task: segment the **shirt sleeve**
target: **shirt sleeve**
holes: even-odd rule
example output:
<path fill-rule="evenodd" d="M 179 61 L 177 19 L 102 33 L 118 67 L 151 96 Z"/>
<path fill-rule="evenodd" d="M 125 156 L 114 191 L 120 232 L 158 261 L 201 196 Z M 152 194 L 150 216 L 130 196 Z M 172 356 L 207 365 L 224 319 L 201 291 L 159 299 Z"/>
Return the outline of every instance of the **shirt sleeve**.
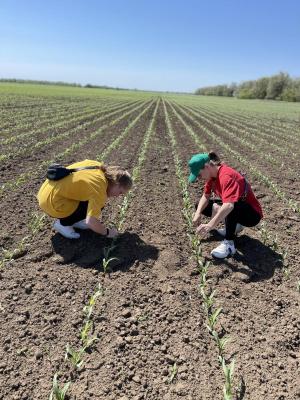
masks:
<path fill-rule="evenodd" d="M 222 182 L 220 182 L 221 186 L 221 192 L 222 202 L 225 203 L 233 203 L 238 201 L 240 197 L 240 187 L 238 183 L 235 179 L 228 175 L 226 175 L 222 180 Z"/>
<path fill-rule="evenodd" d="M 205 183 L 204 188 L 204 194 L 207 195 L 211 195 L 212 189 L 212 181 L 211 179 Z"/>
<path fill-rule="evenodd" d="M 88 203 L 87 216 L 98 218 L 101 214 L 101 211 L 105 204 L 106 203 L 102 201 L 102 199 L 97 196 L 93 196 L 89 198 Z"/>
<path fill-rule="evenodd" d="M 107 198 L 106 192 L 106 188 L 104 182 L 100 184 L 98 183 L 95 187 L 89 188 L 88 203 L 87 216 L 89 216 L 97 218 L 101 215 L 101 211 L 102 209 L 105 205 Z"/>

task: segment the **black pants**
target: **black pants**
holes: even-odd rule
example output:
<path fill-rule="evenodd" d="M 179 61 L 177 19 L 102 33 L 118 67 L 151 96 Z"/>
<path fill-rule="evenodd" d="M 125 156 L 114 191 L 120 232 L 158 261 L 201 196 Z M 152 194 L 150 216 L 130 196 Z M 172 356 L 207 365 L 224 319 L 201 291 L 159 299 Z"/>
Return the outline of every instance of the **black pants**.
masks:
<path fill-rule="evenodd" d="M 75 223 L 80 221 L 86 218 L 87 211 L 88 205 L 88 201 L 81 201 L 78 206 L 76 210 L 69 216 L 68 217 L 60 218 L 60 221 L 61 225 L 66 226 L 71 226 Z"/>
<path fill-rule="evenodd" d="M 235 237 L 235 231 L 237 223 L 247 227 L 251 227 L 255 226 L 260 222 L 261 218 L 260 214 L 255 211 L 252 206 L 247 203 L 243 201 L 239 201 L 234 204 L 234 209 L 229 213 L 225 219 L 225 223 L 226 233 L 225 239 L 229 240 L 233 240 Z M 210 218 L 212 215 L 213 204 L 215 203 L 219 205 L 223 205 L 221 200 L 209 200 L 209 204 L 207 206 L 202 212 L 202 214 Z"/>

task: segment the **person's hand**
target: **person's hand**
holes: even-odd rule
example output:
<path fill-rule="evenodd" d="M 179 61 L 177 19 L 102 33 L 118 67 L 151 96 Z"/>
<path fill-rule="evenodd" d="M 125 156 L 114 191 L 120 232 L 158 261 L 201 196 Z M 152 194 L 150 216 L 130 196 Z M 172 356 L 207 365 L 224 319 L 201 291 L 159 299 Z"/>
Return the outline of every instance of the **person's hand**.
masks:
<path fill-rule="evenodd" d="M 210 232 L 213 228 L 209 223 L 207 224 L 203 224 L 199 225 L 197 229 L 196 230 L 197 233 L 201 235 L 204 235 Z"/>
<path fill-rule="evenodd" d="M 201 216 L 199 216 L 196 214 L 195 214 L 192 221 L 194 226 L 198 226 L 201 218 Z"/>
<path fill-rule="evenodd" d="M 119 234 L 118 230 L 114 228 L 109 228 L 107 237 L 109 238 L 113 238 L 118 236 Z"/>

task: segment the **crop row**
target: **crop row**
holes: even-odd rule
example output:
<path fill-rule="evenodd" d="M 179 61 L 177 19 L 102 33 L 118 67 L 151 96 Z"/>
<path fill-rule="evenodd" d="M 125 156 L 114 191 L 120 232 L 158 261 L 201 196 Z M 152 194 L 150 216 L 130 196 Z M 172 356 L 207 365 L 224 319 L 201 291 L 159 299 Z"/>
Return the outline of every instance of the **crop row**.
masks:
<path fill-rule="evenodd" d="M 132 104 L 108 108 L 96 114 L 91 113 L 92 118 L 91 120 L 86 117 L 74 118 L 73 123 L 76 121 L 75 126 L 71 128 L 67 129 L 70 121 L 66 121 L 60 124 L 61 129 L 65 129 L 63 132 L 55 135 L 50 135 L 48 134 L 46 138 L 38 142 L 35 142 L 35 137 L 32 138 L 32 143 L 27 143 L 27 146 L 22 147 L 17 150 L 10 153 L 7 153 L 0 156 L 0 161 L 2 161 L 13 158 L 34 153 L 36 150 L 48 145 L 69 137 L 78 132 L 80 132 L 84 129 L 87 129 L 92 127 L 97 123 L 116 114 L 127 110 L 132 107 Z M 106 111 L 110 111 L 107 114 Z"/>
<path fill-rule="evenodd" d="M 93 345 L 97 343 L 100 338 L 92 335 L 93 327 L 93 322 L 91 318 L 93 308 L 95 301 L 99 296 L 104 294 L 105 288 L 99 284 L 98 288 L 92 295 L 88 303 L 83 309 L 85 316 L 83 326 L 80 332 L 81 343 L 79 349 L 74 350 L 67 344 L 65 360 L 70 360 L 72 367 L 76 370 L 80 370 L 84 361 L 84 355 L 87 349 L 91 349 Z M 158 100 L 149 125 L 149 126 L 145 133 L 138 157 L 136 165 L 133 170 L 132 177 L 135 183 L 140 174 L 141 168 L 144 162 L 149 143 L 154 130 L 154 124 L 159 104 Z M 58 380 L 58 371 L 56 371 L 53 378 L 52 388 L 50 396 L 50 399 L 60 400 L 64 400 L 66 394 L 72 382 L 71 379 L 60 387 Z M 122 229 L 123 225 L 132 195 L 132 189 L 125 197 L 120 208 L 119 219 L 117 226 L 120 231 Z M 104 248 L 104 257 L 102 261 L 104 275 L 108 271 L 109 265 L 114 258 L 110 257 L 111 253 L 117 246 L 117 240 L 113 240 L 109 247 Z M 105 156 L 109 155 L 107 151 Z"/>
<path fill-rule="evenodd" d="M 193 106 L 193 107 L 209 109 L 214 111 L 218 110 L 227 115 L 230 115 L 241 120 L 243 122 L 252 124 L 256 121 L 263 128 L 272 129 L 276 129 L 284 134 L 291 131 L 295 131 L 295 134 L 299 135 L 298 120 L 299 108 L 296 104 L 292 114 L 290 104 L 276 104 L 276 106 L 280 112 L 275 114 L 272 111 L 272 103 L 260 101 L 237 101 L 232 99 L 208 98 L 176 98 L 175 97 L 171 99 L 181 105 Z"/>
<path fill-rule="evenodd" d="M 47 131 L 51 129 L 52 134 L 56 134 L 57 130 L 62 129 L 69 127 L 69 125 L 77 127 L 79 124 L 88 123 L 90 118 L 94 119 L 102 116 L 102 115 L 106 110 L 115 111 L 126 109 L 128 107 L 132 104 L 118 104 L 120 103 L 114 104 L 110 104 L 97 111 L 97 109 L 91 111 L 89 110 L 79 114 L 75 113 L 72 115 L 67 116 L 69 117 L 64 116 L 61 118 L 55 119 L 48 121 L 47 126 L 43 127 L 36 127 L 30 131 L 19 134 L 18 133 L 2 141 L 2 144 L 12 144 L 18 141 L 30 138 L 31 142 L 27 142 L 26 145 L 28 146 L 32 145 L 32 140 L 35 141 L 37 136 L 41 134 L 47 134 Z"/>
<path fill-rule="evenodd" d="M 238 146 L 242 145 L 251 150 L 252 152 L 257 154 L 257 159 L 262 159 L 262 161 L 268 161 L 272 165 L 278 169 L 282 167 L 282 162 L 279 156 L 276 157 L 271 153 L 267 151 L 270 147 L 266 141 L 262 139 L 258 140 L 259 143 L 264 150 L 265 151 L 258 151 L 257 143 L 252 142 L 257 138 L 250 133 L 249 133 L 248 129 L 242 128 L 239 129 L 235 126 L 231 124 L 228 128 L 223 127 L 227 124 L 220 123 L 219 119 L 212 118 L 208 117 L 207 119 L 204 113 L 195 112 L 189 108 L 184 107 L 185 110 L 199 119 L 204 122 L 207 126 L 212 128 L 225 135 L 230 139 L 230 143 L 234 144 L 236 141 Z M 288 165 L 286 165 L 285 170 L 289 172 L 292 179 L 295 175 L 295 170 Z M 288 157 L 297 159 L 298 155 L 290 152 Z M 245 137 L 250 137 L 251 142 L 245 139 Z M 282 150 L 282 147 L 279 149 Z M 286 155 L 286 149 L 285 152 Z"/>
<path fill-rule="evenodd" d="M 56 107 L 52 106 L 53 107 L 45 107 L 38 110 L 31 110 L 31 112 L 16 112 L 12 111 L 8 112 L 0 112 L 1 116 L 0 127 L 1 132 L 1 136 L 6 136 L 10 134 L 12 129 L 19 129 L 20 126 L 25 126 L 34 125 L 38 121 L 42 119 L 51 117 L 51 115 L 56 114 L 58 111 L 63 112 L 69 109 L 73 110 L 81 108 L 74 105 L 71 107 L 67 105 L 57 105 Z"/>
<path fill-rule="evenodd" d="M 197 269 L 200 275 L 199 291 L 203 304 L 207 320 L 207 327 L 210 335 L 217 345 L 218 353 L 218 360 L 225 377 L 225 383 L 223 388 L 224 400 L 233 400 L 233 380 L 234 362 L 229 363 L 225 356 L 225 350 L 226 344 L 229 340 L 229 337 L 221 337 L 216 328 L 219 316 L 222 312 L 222 308 L 215 308 L 215 297 L 216 291 L 207 287 L 207 273 L 210 263 L 206 261 L 202 254 L 201 243 L 199 237 L 195 232 L 193 225 L 193 205 L 189 193 L 187 182 L 187 178 L 183 172 L 182 162 L 179 157 L 177 149 L 178 147 L 176 138 L 172 126 L 172 124 L 164 102 L 164 108 L 167 130 L 170 140 L 176 173 L 181 191 L 183 204 L 182 211 L 187 227 L 187 235 L 189 239 L 191 250 L 196 262 Z"/>
<path fill-rule="evenodd" d="M 281 120 L 277 118 L 275 120 L 272 116 L 267 113 L 269 112 L 252 114 L 248 109 L 245 113 L 239 113 L 235 106 L 230 112 L 226 107 L 222 107 L 218 104 L 213 105 L 207 104 L 198 104 L 194 102 L 189 104 L 187 103 L 182 105 L 191 106 L 198 109 L 216 112 L 216 110 L 220 110 L 218 112 L 224 116 L 235 119 L 238 122 L 251 126 L 258 127 L 262 130 L 271 132 L 275 130 L 279 133 L 283 135 L 290 135 L 291 130 L 295 135 L 299 135 L 299 129 L 297 125 L 294 120 L 293 120 L 283 125 Z"/>
<path fill-rule="evenodd" d="M 256 120 L 251 123 L 246 123 L 238 119 L 234 116 L 230 116 L 227 114 L 204 108 L 192 107 L 187 107 L 199 113 L 206 115 L 217 122 L 222 122 L 222 125 L 226 125 L 229 129 L 233 128 L 244 134 L 252 140 L 258 141 L 263 144 L 273 148 L 280 152 L 282 152 L 288 148 L 292 154 L 296 147 L 286 141 L 288 140 L 295 140 L 295 132 L 287 131 L 281 134 L 278 131 L 277 127 L 269 128 L 271 127 L 265 128 Z"/>
<path fill-rule="evenodd" d="M 58 104 L 57 106 L 45 107 L 41 109 L 37 110 L 33 110 L 29 113 L 19 114 L 15 113 L 12 111 L 6 115 L 1 114 L 1 123 L 0 127 L 1 131 L 1 135 L 6 136 L 11 133 L 12 128 L 15 131 L 19 129 L 27 129 L 37 124 L 41 124 L 49 119 L 54 116 L 63 115 L 66 113 L 74 113 L 74 111 L 84 111 L 89 109 L 96 109 L 97 105 L 95 105 L 92 107 L 88 104 L 81 105 L 75 104 Z"/>
<path fill-rule="evenodd" d="M 209 105 L 213 108 L 218 108 L 230 113 L 246 117 L 251 120 L 256 118 L 266 122 L 282 124 L 282 126 L 288 126 L 298 121 L 299 111 L 299 104 L 295 103 L 294 104 L 283 102 L 262 101 L 260 100 L 237 101 L 236 99 L 225 99 L 215 98 Z M 206 104 L 206 99 L 202 99 L 202 104 Z"/>
<path fill-rule="evenodd" d="M 277 198 L 283 201 L 287 204 L 287 206 L 295 212 L 300 213 L 300 207 L 299 203 L 294 200 L 289 198 L 286 193 L 282 191 L 280 187 L 275 183 L 266 175 L 259 170 L 253 165 L 249 164 L 248 160 L 242 155 L 236 151 L 226 142 L 222 141 L 220 137 L 216 135 L 202 124 L 189 113 L 182 109 L 181 108 L 181 113 L 191 120 L 194 124 L 200 128 L 202 132 L 211 138 L 216 144 L 225 149 L 242 165 L 247 167 L 250 171 L 263 185 L 267 187 L 275 194 Z M 192 136 L 194 140 L 197 135 L 194 131 L 183 119 L 174 108 L 171 104 L 172 110 L 181 122 L 186 129 L 187 132 Z"/>

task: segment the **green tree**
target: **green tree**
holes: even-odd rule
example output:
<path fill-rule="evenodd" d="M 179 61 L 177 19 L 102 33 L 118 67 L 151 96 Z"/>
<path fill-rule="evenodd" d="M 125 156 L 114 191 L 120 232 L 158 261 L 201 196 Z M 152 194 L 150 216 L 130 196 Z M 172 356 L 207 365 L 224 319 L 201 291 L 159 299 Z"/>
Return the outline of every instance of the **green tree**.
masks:
<path fill-rule="evenodd" d="M 253 89 L 254 97 L 258 99 L 265 99 L 267 95 L 267 90 L 270 78 L 264 77 L 255 81 L 255 84 Z"/>
<path fill-rule="evenodd" d="M 290 83 L 290 79 L 289 75 L 282 72 L 281 72 L 277 75 L 275 75 L 270 78 L 269 81 L 267 88 L 267 92 L 266 97 L 268 99 L 280 99 L 281 96 L 285 88 L 288 87 L 289 83 Z"/>

